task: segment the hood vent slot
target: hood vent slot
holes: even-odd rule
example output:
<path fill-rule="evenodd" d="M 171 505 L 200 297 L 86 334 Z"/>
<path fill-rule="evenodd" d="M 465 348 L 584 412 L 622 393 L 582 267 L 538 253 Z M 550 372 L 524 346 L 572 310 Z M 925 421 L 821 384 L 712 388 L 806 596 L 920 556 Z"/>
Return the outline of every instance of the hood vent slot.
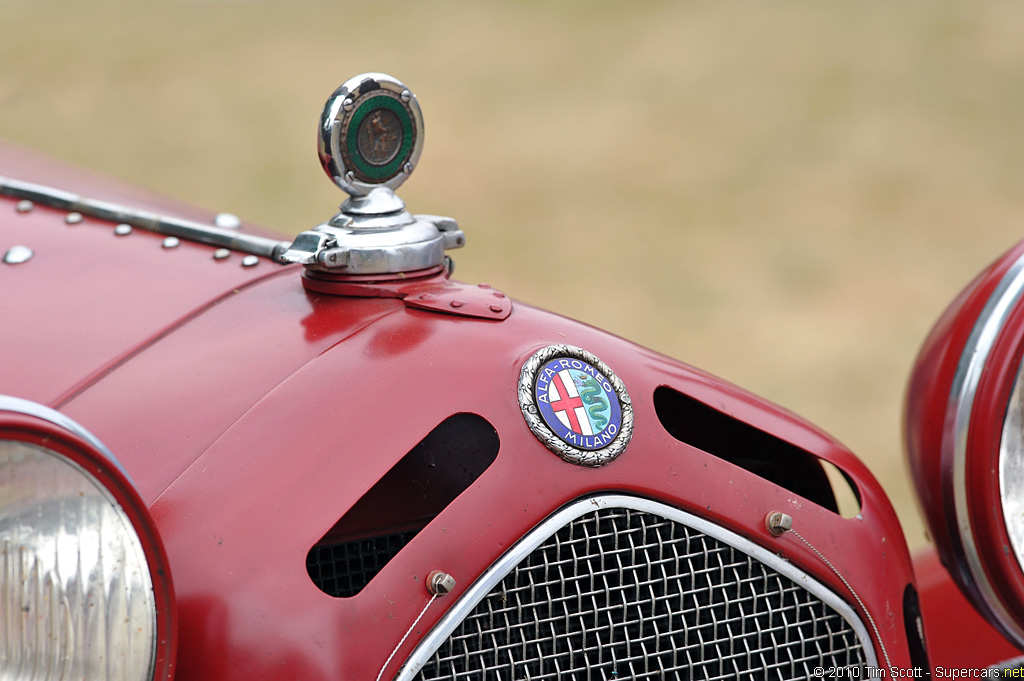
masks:
<path fill-rule="evenodd" d="M 496 458 L 500 441 L 493 426 L 480 416 L 462 412 L 446 419 L 436 427 L 377 482 L 308 553 L 306 563 L 308 574 L 319 589 L 332 596 L 344 598 L 356 595 L 430 522 L 448 506 L 484 472 Z"/>
<path fill-rule="evenodd" d="M 657 416 L 670 435 L 680 441 L 740 467 L 831 511 L 839 513 L 834 491 L 826 472 L 818 458 L 807 451 L 671 388 L 661 386 L 654 391 L 654 402 Z"/>

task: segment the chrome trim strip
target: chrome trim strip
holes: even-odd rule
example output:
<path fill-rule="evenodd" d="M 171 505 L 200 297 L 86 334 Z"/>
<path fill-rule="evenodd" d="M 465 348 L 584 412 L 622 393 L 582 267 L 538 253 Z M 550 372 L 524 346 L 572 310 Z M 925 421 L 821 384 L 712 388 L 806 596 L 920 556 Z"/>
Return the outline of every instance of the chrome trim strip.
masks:
<path fill-rule="evenodd" d="M 953 381 L 947 406 L 942 443 L 942 460 L 952 460 L 954 510 L 957 533 L 963 550 L 962 558 L 957 556 L 959 572 L 971 579 L 979 594 L 1003 630 L 1014 638 L 1017 645 L 1024 645 L 1024 631 L 1001 602 L 984 570 L 974 537 L 967 501 L 966 480 L 967 435 L 979 383 L 992 350 L 1012 311 L 1024 294 L 1024 256 L 1020 256 L 1007 271 L 987 301 L 963 349 Z"/>
<path fill-rule="evenodd" d="M 223 228 L 183 219 L 165 216 L 112 203 L 83 197 L 47 186 L 0 177 L 0 195 L 26 200 L 50 207 L 112 222 L 126 224 L 149 231 L 218 247 L 224 247 L 244 253 L 270 258 L 280 263 L 279 256 L 290 246 L 290 242 L 276 240 L 259 236 L 241 233 L 235 229 Z"/>
<path fill-rule="evenodd" d="M 112 453 L 103 442 L 74 420 L 60 412 L 33 401 L 6 395 L 0 395 L 0 412 L 4 411 L 22 414 L 41 419 L 72 433 L 88 443 L 117 467 L 120 472 L 130 481 L 128 474 L 120 462 Z"/>
<path fill-rule="evenodd" d="M 615 494 L 582 498 L 557 511 L 528 533 L 481 575 L 420 643 L 403 665 L 395 677 L 395 681 L 408 681 L 418 672 L 455 629 L 502 579 L 541 544 L 570 522 L 597 509 L 612 508 L 625 508 L 655 514 L 687 526 L 714 538 L 764 563 L 819 598 L 835 610 L 850 624 L 860 641 L 869 665 L 878 666 L 875 650 L 864 624 L 847 603 L 821 583 L 812 578 L 788 561 L 731 531 L 676 508 L 643 498 Z"/>

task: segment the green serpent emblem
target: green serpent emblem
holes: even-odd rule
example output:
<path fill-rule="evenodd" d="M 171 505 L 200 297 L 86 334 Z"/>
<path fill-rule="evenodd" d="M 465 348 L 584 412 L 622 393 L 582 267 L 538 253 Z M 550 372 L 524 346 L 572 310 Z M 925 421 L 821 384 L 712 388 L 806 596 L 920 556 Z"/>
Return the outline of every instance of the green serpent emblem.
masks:
<path fill-rule="evenodd" d="M 596 433 L 602 431 L 608 423 L 608 417 L 601 413 L 609 409 L 609 404 L 598 382 L 592 376 L 582 376 L 583 384 L 579 392 L 583 402 L 588 405 L 587 411 L 594 424 Z"/>

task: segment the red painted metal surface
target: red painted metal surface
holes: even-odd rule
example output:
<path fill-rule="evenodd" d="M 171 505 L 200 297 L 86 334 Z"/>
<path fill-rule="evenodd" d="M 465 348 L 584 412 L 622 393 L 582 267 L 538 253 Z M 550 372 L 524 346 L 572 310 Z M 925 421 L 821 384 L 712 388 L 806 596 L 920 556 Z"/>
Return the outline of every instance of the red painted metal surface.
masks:
<path fill-rule="evenodd" d="M 73 226 L 64 221 L 67 213 L 42 206 L 25 213 L 15 212 L 16 200 L 0 196 L 0 254 L 16 244 L 32 248 L 35 257 L 23 264 L 0 267 L 0 319 L 5 320 L 0 340 L 0 356 L 25 360 L 6 362 L 0 377 L 0 392 L 58 407 L 108 370 L 175 327 L 179 323 L 252 282 L 281 272 L 278 266 L 262 258 L 256 267 L 241 268 L 242 256 L 236 253 L 223 260 L 213 260 L 214 247 L 185 242 L 172 249 L 162 248 L 163 236 L 137 229 L 127 236 L 115 236 L 112 223 L 87 218 Z M 39 157 L 24 150 L 0 147 L 0 176 L 59 185 L 61 189 L 103 199 L 133 201 L 132 206 L 165 213 L 176 209 L 172 202 Z M 209 221 L 210 215 L 186 208 L 174 213 Z"/>
<path fill-rule="evenodd" d="M 781 551 L 852 601 L 838 580 L 795 537 L 770 538 L 762 520 L 773 509 L 791 513 L 798 530 L 839 566 L 875 614 L 896 664 L 906 652 L 899 596 L 911 577 L 906 549 L 890 506 L 867 471 L 844 448 L 794 417 L 713 378 L 585 326 L 523 306 L 501 324 L 403 308 L 380 316 L 323 353 L 312 351 L 305 328 L 327 315 L 358 316 L 358 305 L 390 301 L 308 299 L 308 307 L 277 305 L 274 324 L 293 331 L 289 344 L 305 347 L 313 358 L 277 384 L 234 421 L 221 423 L 224 431 L 213 443 L 200 442 L 198 456 L 153 503 L 152 510 L 170 551 L 182 615 L 182 674 L 187 678 L 251 678 L 283 667 L 311 678 L 372 678 L 428 599 L 422 579 L 433 569 L 447 570 L 460 581 L 454 595 L 436 603 L 420 623 L 421 632 L 432 626 L 464 588 L 514 541 L 562 504 L 589 492 L 617 490 L 666 501 L 733 528 L 774 551 Z M 496 428 L 502 445 L 496 462 L 374 579 L 373 587 L 350 599 L 334 599 L 317 590 L 305 573 L 305 554 L 351 505 L 437 424 L 458 411 L 479 414 Z M 629 387 L 636 411 L 636 433 L 624 456 L 602 469 L 584 469 L 567 464 L 545 449 L 525 425 L 515 396 L 519 367 L 539 346 L 562 341 L 588 348 L 611 365 Z M 653 411 L 652 392 L 662 384 L 681 390 L 831 461 L 850 474 L 864 499 L 862 517 L 847 520 L 668 436 Z M 160 454 L 124 446 L 126 423 L 152 424 L 148 406 L 122 398 L 128 385 L 161 385 L 168 402 L 198 400 L 192 378 L 170 381 L 161 347 L 203 323 L 208 329 L 204 343 L 229 345 L 238 320 L 220 305 L 114 371 L 64 410 L 124 450 L 124 464 L 144 478 Z M 219 396 L 247 390 L 255 370 L 249 363 L 219 377 Z M 184 419 L 200 419 L 204 400 Z M 109 403 L 120 396 L 119 415 L 111 415 Z M 287 289 L 287 277 L 265 283 Z M 258 295 L 259 286 L 238 295 Z M 203 344 L 192 337 L 183 346 Z"/>
<path fill-rule="evenodd" d="M 914 566 L 931 664 L 935 667 L 954 668 L 985 668 L 1020 656 L 1021 652 L 1008 641 L 979 613 L 958 588 L 932 548 L 914 556 Z"/>
<path fill-rule="evenodd" d="M 816 554 L 791 534 L 773 538 L 764 527 L 765 514 L 780 510 L 794 517 L 794 527 L 842 571 L 872 615 L 894 665 L 910 666 L 901 599 L 914 574 L 894 511 L 870 473 L 846 448 L 801 419 L 714 377 L 579 323 L 518 303 L 500 318 L 475 318 L 409 305 L 408 294 L 430 292 L 397 284 L 396 297 L 346 297 L 305 290 L 297 268 L 274 269 L 266 260 L 252 271 L 210 260 L 211 248 L 186 244 L 168 254 L 151 234 L 114 238 L 109 224 L 67 225 L 49 209 L 16 216 L 12 201 L 0 200 L 0 224 L 13 224 L 30 236 L 50 230 L 35 260 L 6 270 L 27 298 L 5 325 L 32 327 L 3 346 L 32 366 L 48 361 L 58 346 L 77 348 L 42 377 L 22 368 L 0 379 L 0 391 L 53 404 L 91 430 L 115 452 L 134 480 L 162 535 L 174 575 L 181 624 L 179 679 L 373 679 L 429 599 L 423 579 L 438 568 L 458 579 L 454 593 L 433 603 L 384 675 L 390 679 L 417 641 L 497 557 L 553 511 L 584 494 L 608 491 L 631 493 L 671 504 L 729 528 L 786 557 L 832 589 L 864 617 L 853 595 Z M 494 463 L 353 598 L 335 599 L 319 591 L 306 573 L 305 554 L 390 468 L 439 423 L 460 411 L 477 414 L 494 426 L 502 445 Z M 634 438 L 621 457 L 596 470 L 569 465 L 545 448 L 528 429 L 516 398 L 520 367 L 539 347 L 559 343 L 575 344 L 597 355 L 620 376 L 632 397 L 635 414 Z M 861 514 L 849 520 L 669 435 L 655 412 L 652 395 L 659 386 L 669 386 L 835 465 L 849 475 L 862 500 Z M 437 290 L 495 297 L 492 290 L 443 280 Z M 61 297 L 56 312 L 39 312 L 46 301 Z"/>
<path fill-rule="evenodd" d="M 941 559 L 972 601 L 984 610 L 983 599 L 966 575 L 960 575 L 959 557 L 964 551 L 956 526 L 950 417 L 950 398 L 955 375 L 968 339 L 990 297 L 1014 262 L 1024 254 L 1024 242 L 1011 249 L 977 277 L 951 305 L 930 333 L 919 355 L 908 386 L 905 419 L 908 457 L 920 499 Z M 993 346 L 977 387 L 966 443 L 965 495 L 975 544 L 988 579 L 1000 599 L 1022 622 L 1024 617 L 1024 578 L 1010 545 L 1000 504 L 998 462 L 1002 426 L 1024 344 L 1024 306 L 1018 306 L 1011 314 Z"/>

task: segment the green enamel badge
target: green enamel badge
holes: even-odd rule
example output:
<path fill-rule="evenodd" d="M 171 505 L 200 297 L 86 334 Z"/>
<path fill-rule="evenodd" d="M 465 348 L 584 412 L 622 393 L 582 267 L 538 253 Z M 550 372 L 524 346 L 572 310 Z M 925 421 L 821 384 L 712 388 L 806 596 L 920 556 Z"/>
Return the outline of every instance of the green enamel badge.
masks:
<path fill-rule="evenodd" d="M 422 115 L 415 95 L 401 82 L 385 74 L 369 73 L 348 80 L 328 99 L 321 117 L 318 142 L 321 161 L 328 174 L 337 185 L 353 196 L 364 196 L 380 186 L 395 190 L 409 175 L 415 167 L 422 149 L 423 137 Z"/>

